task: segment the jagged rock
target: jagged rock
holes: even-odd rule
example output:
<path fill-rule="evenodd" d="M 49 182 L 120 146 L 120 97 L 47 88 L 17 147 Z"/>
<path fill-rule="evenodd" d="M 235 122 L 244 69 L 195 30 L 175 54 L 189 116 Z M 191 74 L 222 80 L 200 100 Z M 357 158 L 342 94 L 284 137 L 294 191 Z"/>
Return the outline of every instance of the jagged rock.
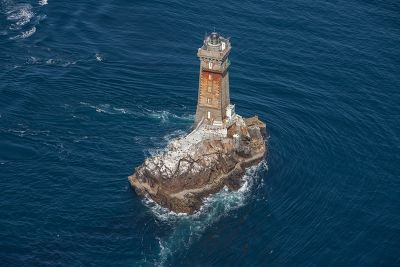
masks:
<path fill-rule="evenodd" d="M 150 198 L 160 205 L 178 213 L 187 213 L 192 214 L 200 208 L 203 202 L 204 198 L 219 191 L 225 186 L 230 190 L 238 190 L 241 185 L 241 180 L 246 168 L 261 161 L 267 152 L 266 139 L 266 125 L 256 117 L 244 119 L 237 115 L 231 125 L 225 129 L 217 130 L 206 126 L 201 127 L 184 137 L 170 142 L 166 151 L 159 155 L 146 159 L 144 163 L 135 169 L 134 175 L 129 176 L 129 181 L 139 195 Z"/>

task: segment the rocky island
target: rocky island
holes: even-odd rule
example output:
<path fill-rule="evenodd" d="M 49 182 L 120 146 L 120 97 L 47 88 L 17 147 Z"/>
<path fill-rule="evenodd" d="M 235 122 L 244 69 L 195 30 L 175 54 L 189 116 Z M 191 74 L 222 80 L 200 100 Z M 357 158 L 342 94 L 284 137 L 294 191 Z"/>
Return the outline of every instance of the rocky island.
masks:
<path fill-rule="evenodd" d="M 214 193 L 218 192 L 226 186 L 229 190 L 238 190 L 241 185 L 241 181 L 247 167 L 257 164 L 264 158 L 267 152 L 266 137 L 266 125 L 256 116 L 249 118 L 245 118 L 235 113 L 235 106 L 230 103 L 229 92 L 229 74 L 228 69 L 230 64 L 228 57 L 231 50 L 230 40 L 221 36 L 214 32 L 204 38 L 203 46 L 197 51 L 200 59 L 200 73 L 198 99 L 195 122 L 192 132 L 185 136 L 171 141 L 164 152 L 145 160 L 143 164 L 136 168 L 133 175 L 129 176 L 129 181 L 139 195 L 149 198 L 164 207 L 174 212 L 191 214 L 199 210 L 205 198 Z"/>

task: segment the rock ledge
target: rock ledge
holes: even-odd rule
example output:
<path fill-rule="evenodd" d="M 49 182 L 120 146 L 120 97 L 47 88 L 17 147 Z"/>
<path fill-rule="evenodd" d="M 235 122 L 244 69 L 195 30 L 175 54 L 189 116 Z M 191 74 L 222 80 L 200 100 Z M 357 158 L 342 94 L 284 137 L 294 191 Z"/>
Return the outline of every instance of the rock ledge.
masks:
<path fill-rule="evenodd" d="M 160 205 L 178 213 L 186 213 L 191 214 L 199 210 L 205 198 L 211 194 L 218 192 L 226 186 L 231 190 L 238 190 L 241 185 L 241 180 L 247 167 L 257 164 L 264 158 L 267 152 L 266 137 L 266 126 L 257 116 L 245 119 L 238 115 L 226 126 L 220 127 L 201 125 L 183 138 L 172 140 L 164 152 L 156 156 L 146 159 L 144 163 L 136 168 L 134 174 L 128 177 L 130 183 L 139 195 L 150 198 Z"/>

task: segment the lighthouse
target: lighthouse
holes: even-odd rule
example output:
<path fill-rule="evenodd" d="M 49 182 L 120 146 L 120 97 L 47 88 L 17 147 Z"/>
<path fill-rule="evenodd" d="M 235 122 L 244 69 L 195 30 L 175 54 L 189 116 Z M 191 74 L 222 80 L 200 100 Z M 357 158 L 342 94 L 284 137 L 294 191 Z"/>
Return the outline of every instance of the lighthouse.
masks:
<path fill-rule="evenodd" d="M 230 63 L 228 57 L 231 50 L 231 44 L 229 39 L 225 38 L 215 31 L 209 35 L 205 36 L 202 47 L 198 49 L 197 55 L 200 60 L 200 62 L 198 98 L 195 121 L 195 126 L 202 124 L 217 126 L 223 127 L 231 118 L 234 113 L 234 106 L 230 104 L 229 89 L 229 69 Z"/>
<path fill-rule="evenodd" d="M 134 174 L 129 176 L 129 180 L 137 193 L 174 212 L 192 214 L 200 209 L 205 198 L 224 189 L 235 190 L 239 189 L 243 181 L 241 179 L 245 173 L 245 169 L 260 162 L 267 152 L 266 139 L 266 125 L 255 116 L 250 118 L 244 118 L 234 112 L 234 105 L 230 104 L 229 91 L 229 62 L 228 57 L 231 50 L 230 40 L 214 32 L 205 36 L 202 47 L 197 50 L 200 61 L 199 86 L 197 107 L 194 127 L 191 132 L 186 135 L 175 138 L 169 142 L 167 147 L 163 152 L 146 159 L 143 164 L 136 168 Z"/>

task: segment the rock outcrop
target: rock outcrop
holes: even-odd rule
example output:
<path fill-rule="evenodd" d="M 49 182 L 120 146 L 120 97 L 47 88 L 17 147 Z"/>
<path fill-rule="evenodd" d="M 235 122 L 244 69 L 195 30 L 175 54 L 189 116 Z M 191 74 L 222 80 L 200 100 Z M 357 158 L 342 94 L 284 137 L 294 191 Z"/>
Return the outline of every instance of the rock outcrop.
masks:
<path fill-rule="evenodd" d="M 144 163 L 135 169 L 134 175 L 129 176 L 129 181 L 139 195 L 150 198 L 160 205 L 178 213 L 186 213 L 191 214 L 197 211 L 201 206 L 205 197 L 217 192 L 226 186 L 231 190 L 238 190 L 241 185 L 241 180 L 246 168 L 261 161 L 267 152 L 266 139 L 266 125 L 256 117 L 245 119 L 236 115 L 232 122 L 224 127 L 217 127 L 202 125 L 183 138 L 172 140 L 164 152 L 156 156 L 146 159 Z"/>

